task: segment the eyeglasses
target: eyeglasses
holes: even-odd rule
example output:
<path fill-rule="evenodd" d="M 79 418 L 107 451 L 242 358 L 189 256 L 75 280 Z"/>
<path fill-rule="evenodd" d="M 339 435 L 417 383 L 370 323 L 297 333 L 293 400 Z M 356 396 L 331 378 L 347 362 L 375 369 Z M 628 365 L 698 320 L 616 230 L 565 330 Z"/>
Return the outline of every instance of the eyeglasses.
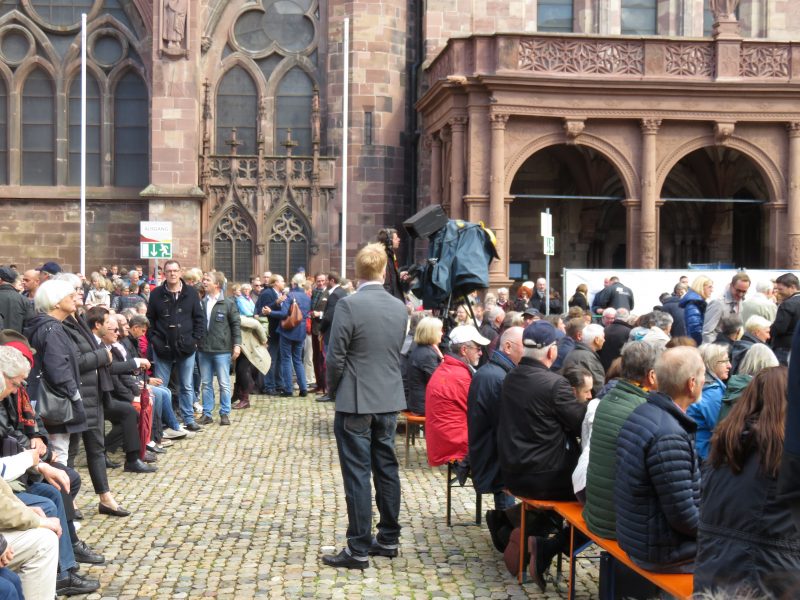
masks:
<path fill-rule="evenodd" d="M 176 274 L 180 272 L 179 270 L 175 269 L 169 269 L 164 271 L 165 274 Z"/>
<path fill-rule="evenodd" d="M 728 359 L 723 359 L 725 360 L 720 360 L 715 364 L 730 364 L 732 360 Z"/>

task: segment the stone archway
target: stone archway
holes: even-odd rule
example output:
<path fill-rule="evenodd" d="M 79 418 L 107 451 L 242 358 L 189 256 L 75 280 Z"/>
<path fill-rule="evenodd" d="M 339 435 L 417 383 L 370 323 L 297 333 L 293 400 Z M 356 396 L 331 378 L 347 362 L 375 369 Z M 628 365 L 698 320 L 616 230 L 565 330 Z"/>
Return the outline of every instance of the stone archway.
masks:
<path fill-rule="evenodd" d="M 510 194 L 514 199 L 509 210 L 509 263 L 515 266 L 522 265 L 532 279 L 544 272 L 544 260 L 540 229 L 540 213 L 549 208 L 553 216 L 553 232 L 556 239 L 556 253 L 551 262 L 551 277 L 556 288 L 563 267 L 621 268 L 625 266 L 627 232 L 626 227 L 626 210 L 622 203 L 627 194 L 622 175 L 606 155 L 585 145 L 555 144 L 541 149 L 530 156 L 519 167 L 510 186 Z"/>

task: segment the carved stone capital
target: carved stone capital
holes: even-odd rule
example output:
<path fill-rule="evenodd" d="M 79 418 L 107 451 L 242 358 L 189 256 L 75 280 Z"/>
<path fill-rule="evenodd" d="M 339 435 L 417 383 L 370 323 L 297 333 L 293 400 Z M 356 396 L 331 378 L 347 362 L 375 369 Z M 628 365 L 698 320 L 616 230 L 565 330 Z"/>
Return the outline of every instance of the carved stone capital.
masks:
<path fill-rule="evenodd" d="M 462 132 L 465 130 L 467 122 L 467 118 L 463 116 L 453 117 L 447 121 L 453 131 L 458 131 Z"/>
<path fill-rule="evenodd" d="M 422 144 L 423 148 L 426 152 L 430 152 L 432 148 L 433 144 L 433 137 L 430 133 L 426 135 L 422 136 Z"/>
<path fill-rule="evenodd" d="M 716 122 L 714 125 L 714 134 L 717 143 L 724 145 L 734 133 L 735 127 L 735 122 Z"/>
<path fill-rule="evenodd" d="M 787 129 L 790 138 L 795 138 L 800 137 L 800 122 L 791 122 L 787 124 Z"/>
<path fill-rule="evenodd" d="M 640 237 L 641 263 L 641 268 L 648 269 L 654 269 L 657 267 L 656 254 L 656 236 L 655 232 L 641 232 Z"/>
<path fill-rule="evenodd" d="M 211 245 L 209 241 L 203 241 L 200 246 L 201 254 L 205 255 L 209 253 Z"/>
<path fill-rule="evenodd" d="M 265 244 L 256 244 L 256 254 L 260 256 L 260 255 L 264 255 L 265 251 Z"/>
<path fill-rule="evenodd" d="M 567 139 L 567 143 L 575 143 L 575 139 L 585 130 L 585 119 L 564 119 L 563 126 Z"/>
<path fill-rule="evenodd" d="M 643 133 L 649 135 L 653 135 L 657 134 L 662 122 L 661 119 L 648 118 L 646 119 L 641 119 L 640 126 Z"/>
<path fill-rule="evenodd" d="M 505 129 L 507 123 L 509 119 L 510 115 L 505 113 L 495 113 L 493 112 L 489 114 L 489 118 L 491 125 L 492 129 Z"/>

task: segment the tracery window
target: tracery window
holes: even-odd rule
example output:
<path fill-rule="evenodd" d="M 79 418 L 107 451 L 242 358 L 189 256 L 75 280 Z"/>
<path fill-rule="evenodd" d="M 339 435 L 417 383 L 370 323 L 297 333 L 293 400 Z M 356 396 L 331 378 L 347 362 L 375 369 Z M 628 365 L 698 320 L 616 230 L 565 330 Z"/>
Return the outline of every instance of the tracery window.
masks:
<path fill-rule="evenodd" d="M 248 281 L 253 272 L 252 235 L 248 223 L 237 208 L 233 208 L 225 214 L 219 223 L 214 238 L 214 269 L 222 271 L 231 282 L 241 282 Z"/>
<path fill-rule="evenodd" d="M 100 91 L 99 86 L 95 78 L 89 75 L 87 79 L 86 92 L 87 99 L 86 116 L 86 183 L 90 186 L 101 186 L 101 116 Z M 80 76 L 76 76 L 70 86 L 69 105 L 69 185 L 80 185 L 80 153 L 81 147 L 80 130 L 81 108 L 81 83 Z"/>
<path fill-rule="evenodd" d="M 256 86 L 250 75 L 240 66 L 235 66 L 226 73 L 220 83 L 217 93 L 217 137 L 216 142 L 217 152 L 223 154 L 229 153 L 231 148 L 227 143 L 231 138 L 232 129 L 237 128 L 237 138 L 241 144 L 237 149 L 238 154 L 252 155 L 257 153 L 256 145 L 258 110 L 258 96 Z"/>
<path fill-rule="evenodd" d="M 306 268 L 308 264 L 308 234 L 303 223 L 293 211 L 287 207 L 273 223 L 269 244 L 269 269 L 274 273 L 281 274 L 288 280 L 300 267 Z"/>
<path fill-rule="evenodd" d="M 27 77 L 23 88 L 22 115 L 22 183 L 30 185 L 55 185 L 55 95 L 52 78 L 41 68 L 35 68 Z"/>
<path fill-rule="evenodd" d="M 311 155 L 311 105 L 313 94 L 313 82 L 300 68 L 295 67 L 286 74 L 279 85 L 276 102 L 276 138 L 278 154 L 285 154 L 286 148 L 280 144 L 287 139 L 288 129 L 291 129 L 291 136 L 298 144 L 293 150 L 293 154 L 300 155 Z"/>
<path fill-rule="evenodd" d="M 4 81 L 0 80 L 0 184 L 8 184 L 8 120 L 7 116 L 8 112 L 8 102 L 7 89 Z"/>
<path fill-rule="evenodd" d="M 134 71 L 129 71 L 118 83 L 115 90 L 114 133 L 114 184 L 118 186 L 130 186 L 139 187 L 147 185 L 149 178 L 149 107 L 147 90 L 143 80 Z"/>

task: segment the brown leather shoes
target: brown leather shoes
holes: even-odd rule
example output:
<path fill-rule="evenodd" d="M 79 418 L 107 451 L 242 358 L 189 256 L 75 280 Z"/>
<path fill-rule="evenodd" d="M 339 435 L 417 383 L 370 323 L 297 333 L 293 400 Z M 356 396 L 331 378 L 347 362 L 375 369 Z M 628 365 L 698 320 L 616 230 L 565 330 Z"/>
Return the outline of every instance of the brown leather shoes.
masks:
<path fill-rule="evenodd" d="M 250 408 L 250 404 L 249 401 L 241 400 L 238 401 L 232 405 L 232 409 L 245 409 Z"/>

